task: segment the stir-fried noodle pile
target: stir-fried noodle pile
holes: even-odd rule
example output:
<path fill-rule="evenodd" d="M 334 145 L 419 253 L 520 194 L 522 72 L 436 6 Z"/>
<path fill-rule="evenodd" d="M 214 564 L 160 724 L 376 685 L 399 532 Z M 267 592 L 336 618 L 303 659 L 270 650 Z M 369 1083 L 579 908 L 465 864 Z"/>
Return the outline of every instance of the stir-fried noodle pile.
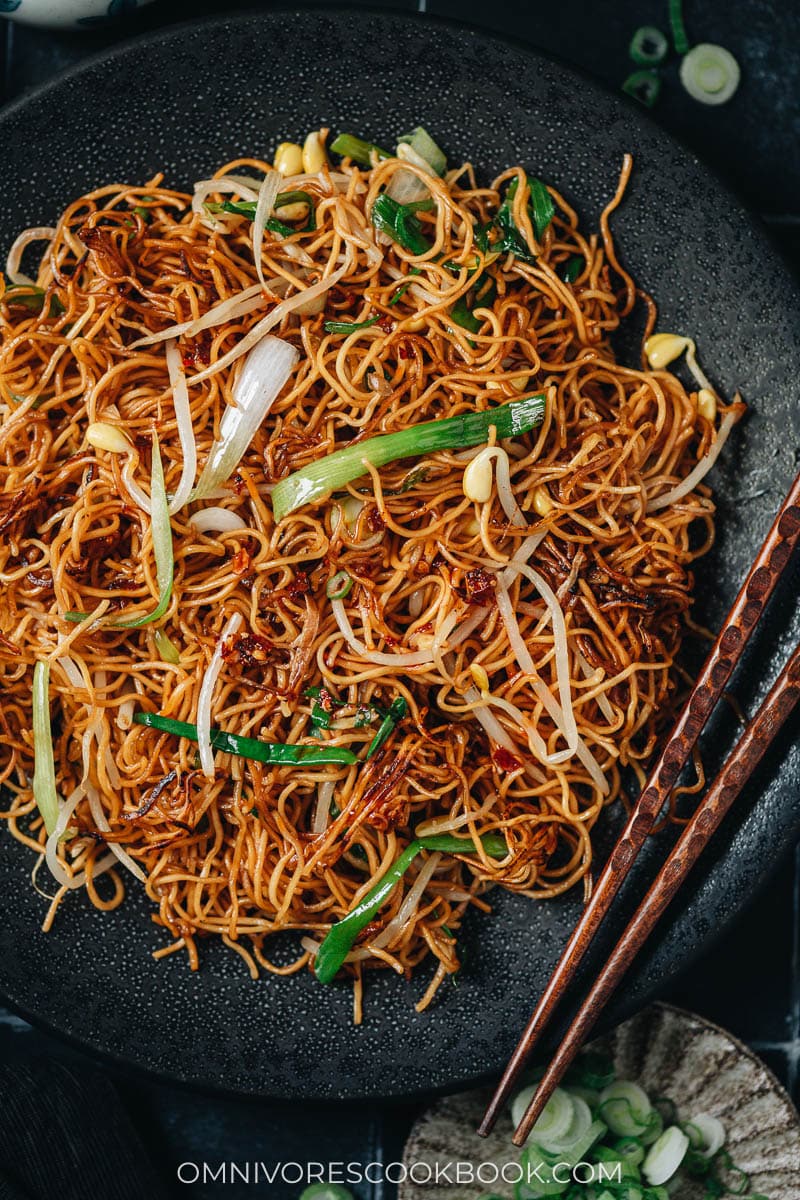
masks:
<path fill-rule="evenodd" d="M 463 853 L 423 845 L 352 940 L 343 970 L 355 979 L 358 1018 L 363 969 L 386 966 L 407 974 L 431 953 L 437 966 L 419 1008 L 458 967 L 457 936 L 464 912 L 496 884 L 541 901 L 590 880 L 593 828 L 630 767 L 640 780 L 675 696 L 674 664 L 689 617 L 692 561 L 712 544 L 714 507 L 702 476 L 739 411 L 667 371 L 620 366 L 608 340 L 637 301 L 637 287 L 617 259 L 608 224 L 631 170 L 629 165 L 595 235 L 585 235 L 566 200 L 512 168 L 481 188 L 470 165 L 436 177 L 415 162 L 373 158 L 371 167 L 343 162 L 285 180 L 260 160 L 230 162 L 190 197 L 161 185 L 103 187 L 71 203 L 52 230 L 29 231 L 15 247 L 2 305 L 0 468 L 0 671 L 2 678 L 0 772 L 12 835 L 45 858 L 57 882 L 46 925 L 70 888 L 83 887 L 98 909 L 120 904 L 127 870 L 141 879 L 170 941 L 158 954 L 184 948 L 194 969 L 201 935 L 218 934 L 250 967 L 286 974 L 311 966 L 326 933 L 362 901 L 414 840 L 437 834 L 463 838 Z M 544 396 L 542 424 L 516 437 L 488 425 L 484 440 L 371 464 L 367 439 L 537 395 Z M 344 447 L 366 445 L 356 477 L 274 519 L 275 483 Z M 350 750 L 344 761 L 257 762 L 202 743 L 210 727 L 278 745 Z M 48 832 L 33 793 L 34 769 L 46 775 L 46 739 L 35 733 L 34 665 L 48 662 L 57 819 Z M 251 439 L 219 471 L 203 470 L 229 438 L 222 414 L 241 414 L 258 389 L 268 395 Z M 172 568 L 157 560 L 157 454 L 170 506 Z M 298 957 L 287 966 L 270 962 L 270 933 L 301 930 Z M 397 230 L 376 227 L 372 208 L 380 194 L 410 194 L 426 200 L 396 202 Z M 46 242 L 37 279 L 19 283 L 19 254 L 37 236 Z M 137 723 L 135 714 L 155 713 L 199 727 L 192 739 Z M 539 230 L 535 202 L 556 207 Z"/>

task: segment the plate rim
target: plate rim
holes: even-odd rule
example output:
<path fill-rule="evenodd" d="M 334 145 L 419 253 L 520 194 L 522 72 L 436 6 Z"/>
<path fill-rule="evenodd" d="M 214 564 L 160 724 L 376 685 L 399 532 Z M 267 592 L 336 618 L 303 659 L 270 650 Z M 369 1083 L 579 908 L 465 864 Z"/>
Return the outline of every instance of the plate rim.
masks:
<path fill-rule="evenodd" d="M 188 18 L 123 37 L 112 45 L 94 52 L 0 106 L 0 129 L 28 105 L 47 99 L 50 93 L 127 55 L 201 29 L 227 29 L 290 16 L 301 18 L 310 14 L 333 20 L 348 16 L 394 21 L 416 29 L 417 34 L 437 28 L 514 49 L 534 63 L 543 63 L 579 80 L 604 102 L 611 100 L 620 105 L 632 130 L 640 127 L 674 147 L 709 179 L 746 226 L 755 230 L 785 272 L 781 285 L 789 289 L 800 307 L 800 278 L 770 228 L 715 167 L 707 163 L 683 138 L 667 130 L 642 106 L 623 93 L 619 93 L 581 67 L 526 40 L 487 29 L 473 22 L 414 10 L 347 3 L 326 4 L 318 1 L 310 4 L 281 3 L 266 9 L 243 9 Z M 91 1037 L 65 1031 L 8 996 L 0 983 L 0 1000 L 12 1013 L 63 1042 L 130 1075 L 212 1095 L 259 1101 L 284 1099 L 278 1091 L 226 1086 L 222 1083 L 200 1080 L 179 1066 L 169 1069 L 143 1064 L 130 1055 L 96 1045 Z M 692 969 L 700 958 L 712 949 L 766 887 L 767 877 L 763 874 L 758 883 L 728 907 L 724 916 L 682 962 L 680 974 Z M 613 1003 L 611 1020 L 604 1014 L 596 1028 L 598 1037 L 650 1005 L 668 1003 L 657 999 L 665 984 L 656 980 L 630 1000 L 618 992 Z M 396 1103 L 411 1099 L 433 1098 L 480 1086 L 497 1075 L 493 1068 L 436 1086 L 391 1092 L 385 1102 Z M 375 1100 L 381 1093 L 372 1091 L 336 1098 L 337 1103 L 355 1107 Z M 332 1098 L 319 1092 L 292 1098 L 291 1103 L 327 1103 Z M 778 850 L 781 863 L 792 850 L 794 843 L 787 839 Z"/>

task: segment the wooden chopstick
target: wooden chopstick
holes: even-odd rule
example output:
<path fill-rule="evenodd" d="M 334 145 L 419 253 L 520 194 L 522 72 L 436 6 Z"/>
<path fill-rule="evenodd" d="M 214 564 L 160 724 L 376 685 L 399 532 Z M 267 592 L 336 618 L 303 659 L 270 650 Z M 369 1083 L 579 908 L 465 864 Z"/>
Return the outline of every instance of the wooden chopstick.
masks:
<path fill-rule="evenodd" d="M 583 1044 L 607 1002 L 728 811 L 790 714 L 800 701 L 800 647 L 799 643 L 753 720 L 749 723 L 729 758 L 684 830 L 580 1007 L 513 1135 L 514 1144 L 522 1145 L 549 1098 Z"/>
<path fill-rule="evenodd" d="M 800 536 L 800 473 L 784 500 L 683 707 L 668 740 L 594 888 L 593 892 L 513 1053 L 478 1130 L 483 1137 L 489 1134 L 532 1050 L 571 980 L 622 884 L 642 848 L 724 688 Z"/>

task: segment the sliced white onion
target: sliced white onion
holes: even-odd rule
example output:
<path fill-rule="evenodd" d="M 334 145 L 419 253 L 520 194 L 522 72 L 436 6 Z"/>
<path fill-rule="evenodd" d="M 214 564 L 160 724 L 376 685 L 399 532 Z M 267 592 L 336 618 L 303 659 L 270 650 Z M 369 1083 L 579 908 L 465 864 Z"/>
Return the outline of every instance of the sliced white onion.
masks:
<path fill-rule="evenodd" d="M 669 1126 L 649 1149 L 642 1165 L 642 1172 L 650 1186 L 659 1186 L 670 1180 L 682 1163 L 689 1145 L 689 1139 L 678 1126 Z"/>
<path fill-rule="evenodd" d="M 257 206 L 252 225 L 252 241 L 254 262 L 259 280 L 264 288 L 268 286 L 263 271 L 262 257 L 261 253 L 266 221 L 269 217 L 282 182 L 281 177 L 277 171 L 270 171 L 265 176 L 259 188 Z"/>
<path fill-rule="evenodd" d="M 429 190 L 414 172 L 405 170 L 395 172 L 386 190 L 388 195 L 399 204 L 406 204 L 425 199 L 429 196 Z M 407 143 L 400 143 L 397 147 L 397 157 L 413 165 L 426 174 L 434 175 L 429 163 Z"/>
<path fill-rule="evenodd" d="M 417 589 L 410 595 L 408 603 L 408 610 L 410 615 L 415 619 L 419 617 L 423 609 L 424 599 L 424 593 L 422 589 Z"/>
<path fill-rule="evenodd" d="M 239 514 L 221 507 L 213 506 L 194 512 L 189 521 L 200 533 L 215 532 L 232 532 L 248 528 L 247 524 Z"/>
<path fill-rule="evenodd" d="M 318 786 L 317 798 L 311 824 L 311 833 L 318 834 L 326 830 L 330 817 L 330 809 L 336 784 L 334 780 L 327 780 Z"/>
<path fill-rule="evenodd" d="M 236 384 L 233 396 L 234 403 L 227 407 L 220 422 L 220 437 L 211 450 L 194 494 L 194 499 L 202 499 L 227 480 L 236 468 L 257 430 L 263 423 L 272 405 L 291 374 L 299 359 L 299 351 L 287 342 L 272 336 L 265 336 L 258 340 L 248 355 Z"/>
<path fill-rule="evenodd" d="M 180 353 L 176 341 L 170 339 L 166 346 L 166 358 L 172 392 L 178 432 L 183 459 L 182 472 L 178 487 L 169 504 L 168 510 L 171 515 L 179 511 L 188 500 L 195 480 L 197 461 L 196 443 L 194 433 L 187 385 Z"/>
<path fill-rule="evenodd" d="M 332 599 L 330 604 L 339 629 L 349 647 L 364 660 L 374 665 L 396 667 L 406 667 L 430 664 L 433 660 L 432 648 L 423 649 L 418 651 L 394 654 L 369 650 L 365 644 L 357 638 L 347 615 L 343 601 Z"/>
<path fill-rule="evenodd" d="M 36 286 L 36 281 L 27 276 L 20 273 L 21 260 L 27 246 L 35 241 L 44 240 L 50 242 L 56 236 L 57 230 L 51 227 L 32 227 L 23 231 L 14 241 L 9 251 L 6 266 L 6 276 L 12 283 Z"/>
<path fill-rule="evenodd" d="M 235 635 L 243 625 L 243 615 L 237 611 L 231 616 L 223 629 L 202 682 L 198 699 L 196 718 L 197 740 L 201 767 L 206 778 L 214 779 L 214 759 L 211 741 L 211 709 L 214 689 L 223 664 L 223 652 L 227 639 Z"/>
<path fill-rule="evenodd" d="M 232 175 L 216 179 L 201 180 L 195 183 L 191 209 L 195 212 L 204 213 L 204 205 L 209 195 L 218 194 L 232 194 L 246 201 L 253 202 L 258 200 L 259 180 L 254 178 Z"/>
<path fill-rule="evenodd" d="M 401 933 L 415 911 L 423 894 L 441 859 L 441 854 L 436 852 L 424 863 L 397 913 L 376 938 L 372 939 L 371 946 L 379 949 L 389 945 L 396 936 Z"/>
<path fill-rule="evenodd" d="M 717 1117 L 704 1112 L 693 1116 L 686 1126 L 690 1128 L 690 1134 L 692 1129 L 696 1130 L 700 1136 L 701 1144 L 694 1146 L 704 1158 L 711 1158 L 724 1146 L 726 1139 L 726 1131 L 722 1122 Z"/>
<path fill-rule="evenodd" d="M 351 270 L 351 262 L 349 256 L 347 261 L 339 268 L 310 287 L 282 301 L 244 336 L 238 344 L 214 363 L 189 378 L 190 385 L 199 383 L 231 365 L 255 346 L 270 330 L 281 322 L 285 316 L 326 292 Z"/>
<path fill-rule="evenodd" d="M 695 467 L 683 481 L 654 499 L 648 499 L 647 512 L 652 512 L 667 507 L 681 499 L 696 487 L 713 467 L 722 450 L 733 427 L 741 414 L 735 406 L 724 415 L 715 441 L 709 452 Z"/>
<path fill-rule="evenodd" d="M 151 334 L 132 343 L 130 348 L 134 349 L 185 336 L 192 337 L 203 330 L 237 319 L 263 306 L 266 301 L 262 285 L 257 283 L 215 305 L 200 317 L 170 327 L 157 333 Z"/>

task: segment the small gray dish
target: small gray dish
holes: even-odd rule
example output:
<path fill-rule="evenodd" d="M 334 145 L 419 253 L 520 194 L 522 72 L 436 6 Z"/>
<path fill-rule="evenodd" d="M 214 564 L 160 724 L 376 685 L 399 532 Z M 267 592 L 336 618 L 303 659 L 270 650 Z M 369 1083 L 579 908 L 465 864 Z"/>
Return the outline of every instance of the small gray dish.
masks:
<path fill-rule="evenodd" d="M 651 1095 L 671 1098 L 682 1120 L 704 1111 L 720 1118 L 728 1134 L 726 1146 L 734 1163 L 750 1177 L 750 1191 L 775 1200 L 800 1200 L 800 1118 L 788 1094 L 764 1063 L 733 1035 L 701 1017 L 660 1002 L 648 1008 L 591 1045 L 610 1054 L 618 1077 L 638 1082 Z M 475 1131 L 491 1094 L 489 1090 L 477 1090 L 440 1099 L 417 1120 L 406 1143 L 402 1162 L 409 1173 L 415 1163 L 418 1183 L 409 1178 L 399 1185 L 398 1200 L 428 1200 L 434 1192 L 438 1200 L 474 1200 L 488 1192 L 510 1198 L 514 1187 L 490 1182 L 492 1167 L 485 1168 L 484 1183 L 433 1186 L 422 1182 L 429 1167 L 443 1176 L 446 1163 L 451 1175 L 459 1164 L 494 1164 L 501 1172 L 504 1165 L 516 1162 L 520 1153 L 511 1145 L 512 1121 L 505 1111 L 488 1139 L 481 1139 Z M 670 1200 L 681 1200 L 683 1192 L 678 1188 Z M 696 1189 L 684 1188 L 687 1197 Z"/>

